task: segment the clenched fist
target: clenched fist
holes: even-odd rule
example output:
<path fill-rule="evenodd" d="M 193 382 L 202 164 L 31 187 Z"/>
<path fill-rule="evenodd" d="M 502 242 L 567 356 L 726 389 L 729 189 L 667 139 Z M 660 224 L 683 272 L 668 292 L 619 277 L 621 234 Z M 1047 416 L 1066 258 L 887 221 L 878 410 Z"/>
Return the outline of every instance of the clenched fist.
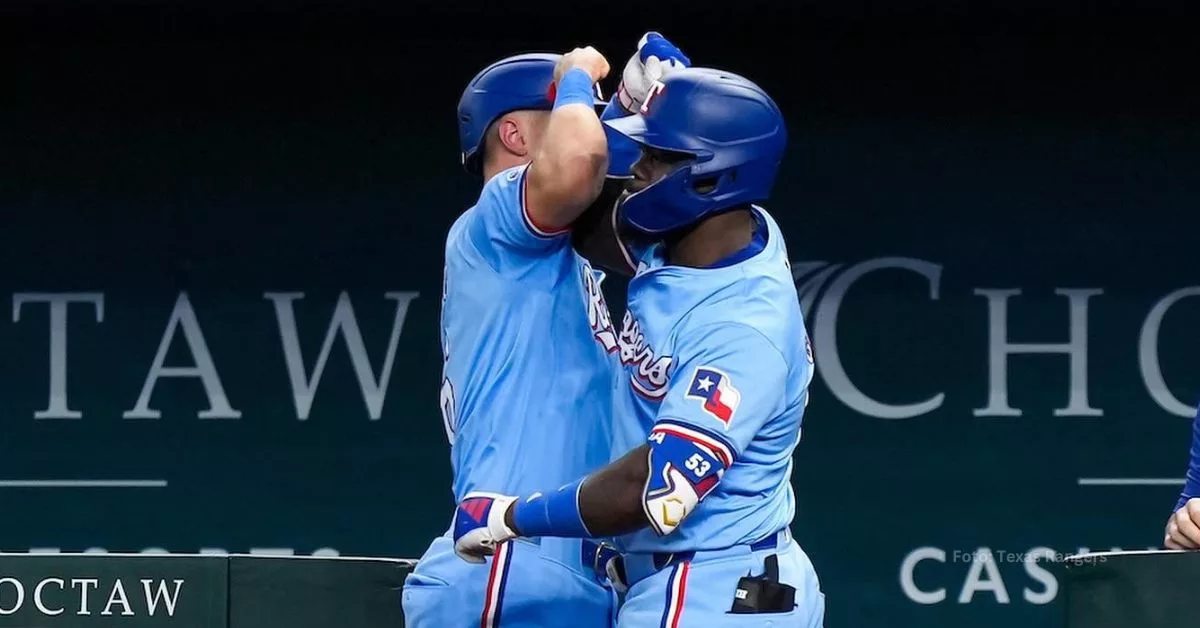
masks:
<path fill-rule="evenodd" d="M 571 69 L 578 68 L 587 72 L 591 77 L 594 84 L 607 76 L 610 70 L 609 63 L 601 53 L 591 46 L 582 48 L 577 48 L 567 53 L 561 58 L 556 66 L 554 74 L 554 81 L 556 82 Z"/>
<path fill-rule="evenodd" d="M 1184 550 L 1193 550 L 1200 549 L 1200 498 L 1191 498 L 1171 517 L 1166 526 L 1164 545 L 1167 549 Z"/>
<path fill-rule="evenodd" d="M 485 556 L 492 555 L 499 544 L 517 537 L 516 533 L 505 524 L 504 519 L 505 513 L 516 498 L 492 493 L 473 492 L 466 495 L 461 503 L 457 506 L 453 530 L 456 554 L 465 561 L 473 563 L 483 563 Z"/>

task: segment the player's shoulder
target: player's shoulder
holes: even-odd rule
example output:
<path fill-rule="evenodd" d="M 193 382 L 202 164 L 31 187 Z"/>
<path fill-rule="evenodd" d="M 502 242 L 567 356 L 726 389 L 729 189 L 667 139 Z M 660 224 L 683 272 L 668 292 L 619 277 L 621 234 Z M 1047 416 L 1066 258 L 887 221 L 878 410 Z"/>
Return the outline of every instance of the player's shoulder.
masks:
<path fill-rule="evenodd" d="M 473 224 L 479 229 L 488 230 L 487 224 L 495 219 L 496 215 L 520 210 L 521 196 L 521 178 L 528 165 L 520 165 L 497 173 L 485 182 L 476 201 L 456 218 L 447 234 L 446 249 L 447 259 L 466 254 L 463 246 L 468 245 L 472 237 L 471 230 Z"/>
<path fill-rule="evenodd" d="M 521 188 L 521 178 L 528 165 L 522 165 L 498 172 L 485 182 L 476 201 L 464 212 L 457 218 L 451 230 L 451 235 L 462 230 L 463 226 L 483 215 L 499 210 L 503 211 L 515 207 L 519 209 Z"/>
<path fill-rule="evenodd" d="M 475 220 L 478 204 L 470 206 L 455 219 L 447 233 L 445 244 L 445 253 L 446 261 L 450 262 L 464 255 L 463 246 L 470 246 L 470 239 L 467 233 L 470 223 Z"/>
<path fill-rule="evenodd" d="M 476 213 L 489 211 L 493 208 L 517 206 L 521 201 L 521 187 L 524 174 L 528 167 L 528 163 L 500 171 L 486 181 L 474 206 L 468 212 L 475 211 Z"/>
<path fill-rule="evenodd" d="M 751 263 L 745 265 L 738 283 L 741 291 L 733 298 L 736 302 L 726 306 L 744 313 L 756 328 L 785 330 L 798 322 L 802 325 L 802 316 L 799 298 L 786 244 L 781 229 L 764 209 L 755 205 L 756 213 L 768 223 L 769 237 L 767 245 Z"/>
<path fill-rule="evenodd" d="M 485 184 L 485 191 L 489 189 L 500 190 L 518 188 L 520 185 L 522 177 L 530 165 L 526 163 L 509 168 L 501 171 L 492 176 Z"/>
<path fill-rule="evenodd" d="M 751 359 L 756 356 L 767 358 L 777 354 L 781 358 L 785 355 L 781 350 L 782 343 L 778 334 L 760 324 L 764 321 L 755 316 L 740 316 L 727 312 L 698 310 L 692 311 L 676 330 L 677 346 L 701 355 L 706 353 L 741 354 Z"/>
<path fill-rule="evenodd" d="M 765 262 L 772 265 L 782 264 L 786 266 L 788 262 L 788 248 L 784 234 L 781 227 L 766 209 L 757 205 L 753 205 L 752 209 L 758 220 L 765 224 L 768 236 L 768 241 L 764 249 L 756 258 L 758 262 Z"/>
<path fill-rule="evenodd" d="M 680 323 L 676 336 L 685 342 L 720 345 L 746 355 L 778 355 L 785 363 L 796 359 L 796 348 L 804 346 L 807 334 L 794 285 L 789 293 L 787 285 L 779 285 L 780 279 L 770 279 L 764 284 L 746 286 L 747 290 L 722 299 L 703 304 L 691 311 Z"/>
<path fill-rule="evenodd" d="M 752 211 L 756 214 L 759 219 L 765 222 L 768 228 L 772 232 L 772 236 L 780 232 L 780 226 L 773 216 L 767 209 L 760 205 L 751 205 Z"/>

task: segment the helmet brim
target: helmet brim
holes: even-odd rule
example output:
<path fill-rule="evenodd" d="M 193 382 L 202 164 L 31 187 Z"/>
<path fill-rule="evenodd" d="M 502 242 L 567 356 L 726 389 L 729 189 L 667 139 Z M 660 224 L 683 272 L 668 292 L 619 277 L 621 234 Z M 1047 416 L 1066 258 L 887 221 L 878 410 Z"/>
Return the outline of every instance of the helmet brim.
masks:
<path fill-rule="evenodd" d="M 644 117 L 640 115 L 630 115 L 605 121 L 604 124 L 618 133 L 638 144 L 655 148 L 663 148 L 655 145 L 655 135 L 649 131 Z"/>
<path fill-rule="evenodd" d="M 640 114 L 604 121 L 607 126 L 617 133 L 642 146 L 667 152 L 690 155 L 703 162 L 710 155 L 709 151 L 699 150 L 681 145 L 675 135 L 656 132 L 649 128 L 644 117 Z"/>

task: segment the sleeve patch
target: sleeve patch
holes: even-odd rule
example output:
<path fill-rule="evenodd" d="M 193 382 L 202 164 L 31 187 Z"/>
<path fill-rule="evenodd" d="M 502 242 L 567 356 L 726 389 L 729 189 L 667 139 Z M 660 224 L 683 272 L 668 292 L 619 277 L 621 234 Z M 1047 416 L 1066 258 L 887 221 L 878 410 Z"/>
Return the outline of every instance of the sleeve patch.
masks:
<path fill-rule="evenodd" d="M 726 470 L 726 466 L 715 453 L 703 445 L 685 437 L 657 429 L 649 436 L 650 450 L 648 457 L 649 471 L 643 495 L 643 509 L 655 532 L 661 536 L 671 533 L 717 485 Z"/>
<path fill-rule="evenodd" d="M 738 389 L 734 387 L 731 378 L 720 370 L 710 367 L 703 366 L 696 368 L 685 398 L 701 400 L 703 410 L 721 422 L 727 430 L 739 405 L 741 397 Z"/>

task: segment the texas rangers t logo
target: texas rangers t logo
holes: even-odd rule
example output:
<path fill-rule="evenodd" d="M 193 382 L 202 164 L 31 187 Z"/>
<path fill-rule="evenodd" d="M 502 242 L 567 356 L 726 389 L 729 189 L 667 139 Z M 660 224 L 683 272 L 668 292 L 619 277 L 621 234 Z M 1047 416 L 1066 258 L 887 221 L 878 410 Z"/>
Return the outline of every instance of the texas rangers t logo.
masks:
<path fill-rule="evenodd" d="M 648 113 L 650 104 L 652 100 L 663 92 L 666 86 L 660 81 L 655 81 L 651 86 L 639 111 L 643 115 Z"/>
<path fill-rule="evenodd" d="M 740 392 L 733 386 L 730 377 L 715 368 L 707 367 L 698 367 L 694 374 L 686 397 L 699 399 L 703 400 L 703 409 L 709 414 L 721 421 L 727 430 L 730 422 L 740 402 Z"/>

